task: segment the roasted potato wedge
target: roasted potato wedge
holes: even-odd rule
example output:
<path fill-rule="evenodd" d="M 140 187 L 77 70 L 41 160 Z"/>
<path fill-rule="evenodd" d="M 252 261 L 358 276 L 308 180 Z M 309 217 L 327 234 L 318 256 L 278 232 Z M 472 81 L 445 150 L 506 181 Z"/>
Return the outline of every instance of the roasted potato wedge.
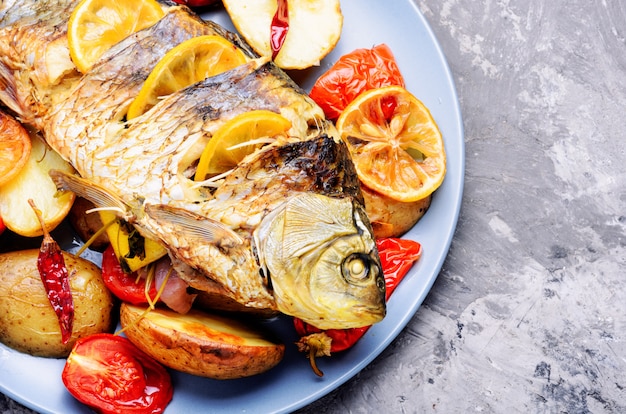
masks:
<path fill-rule="evenodd" d="M 64 252 L 64 260 L 70 276 L 70 284 L 75 312 L 71 339 L 66 344 L 62 343 L 58 319 L 49 301 L 37 268 L 38 249 L 30 249 L 0 254 L 0 341 L 19 351 L 42 357 L 66 357 L 77 339 L 91 334 L 108 331 L 112 328 L 112 310 L 114 303 L 111 295 L 104 285 L 99 268 L 91 262 Z"/>
<path fill-rule="evenodd" d="M 246 377 L 265 372 L 279 363 L 284 355 L 284 345 L 275 342 L 265 333 L 254 327 L 249 326 L 236 319 L 211 314 L 192 309 L 189 313 L 183 315 L 166 309 L 158 308 L 145 312 L 145 308 L 123 303 L 120 310 L 120 320 L 126 336 L 139 348 L 166 366 L 176 370 L 194 375 L 217 379 L 232 379 Z"/>
<path fill-rule="evenodd" d="M 0 187 L 0 212 L 7 228 L 22 236 L 29 237 L 39 236 L 43 234 L 42 226 L 28 202 L 29 199 L 33 199 L 38 209 L 42 211 L 43 216 L 48 232 L 53 229 L 68 215 L 75 198 L 74 193 L 68 192 L 57 194 L 57 188 L 48 173 L 52 168 L 70 173 L 74 172 L 73 167 L 54 151 L 48 147 L 41 137 L 33 134 L 31 152 L 28 160 L 17 176 L 7 183 Z"/>
<path fill-rule="evenodd" d="M 321 60 L 334 48 L 339 40 L 343 25 L 343 18 L 339 0 L 288 0 L 288 20 L 289 28 L 283 45 L 274 62 L 283 69 L 302 69 L 319 65 Z M 271 57 L 272 53 L 270 42 L 272 20 L 277 9 L 277 2 L 273 0 L 222 0 L 225 8 L 238 31 L 259 55 Z"/>
<path fill-rule="evenodd" d="M 403 202 L 392 199 L 365 186 L 362 186 L 362 192 L 364 197 L 366 212 L 371 222 L 375 237 L 377 238 L 392 237 L 399 237 L 412 228 L 426 212 L 430 206 L 431 196 L 425 198 L 414 202 Z"/>
<path fill-rule="evenodd" d="M 194 302 L 194 307 L 201 310 L 205 310 L 209 312 L 216 311 L 219 313 L 225 313 L 244 314 L 250 317 L 261 319 L 271 318 L 280 314 L 277 310 L 267 309 L 260 309 L 246 306 L 229 297 L 224 288 L 216 283 L 203 283 L 202 287 L 207 289 L 197 291 L 197 296 Z"/>

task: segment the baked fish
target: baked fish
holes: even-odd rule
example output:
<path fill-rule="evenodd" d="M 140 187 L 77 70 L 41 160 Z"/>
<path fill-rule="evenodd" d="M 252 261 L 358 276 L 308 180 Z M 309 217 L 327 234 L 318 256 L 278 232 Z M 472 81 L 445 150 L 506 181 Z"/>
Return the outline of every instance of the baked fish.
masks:
<path fill-rule="evenodd" d="M 0 84 L 5 88 L 0 99 L 24 121 L 41 130 L 50 146 L 73 165 L 80 176 L 50 172 L 58 188 L 75 192 L 133 224 L 141 234 L 164 245 L 179 276 L 198 291 L 221 291 L 233 300 L 249 308 L 274 310 L 300 318 L 322 329 L 359 327 L 376 323 L 385 316 L 384 279 L 370 224 L 366 214 L 357 176 L 347 150 L 318 106 L 281 70 L 272 63 L 256 57 L 240 38 L 215 24 L 201 20 L 185 7 L 164 5 L 166 15 L 152 27 L 133 34 L 109 50 L 89 72 L 81 76 L 62 59 L 51 55 L 69 53 L 63 42 L 63 28 L 74 1 L 34 1 L 41 13 L 26 10 L 31 2 L 5 2 L 0 8 Z M 125 111 L 158 60 L 171 48 L 190 37 L 217 33 L 242 48 L 250 61 L 232 70 L 206 79 L 170 95 L 142 115 L 126 122 Z M 210 138 L 228 119 L 253 110 L 268 110 L 279 113 L 291 122 L 288 138 L 263 146 L 212 186 L 192 181 L 196 163 Z M 44 53 L 27 54 L 34 37 Z M 57 45 L 52 49 L 46 38 Z"/>

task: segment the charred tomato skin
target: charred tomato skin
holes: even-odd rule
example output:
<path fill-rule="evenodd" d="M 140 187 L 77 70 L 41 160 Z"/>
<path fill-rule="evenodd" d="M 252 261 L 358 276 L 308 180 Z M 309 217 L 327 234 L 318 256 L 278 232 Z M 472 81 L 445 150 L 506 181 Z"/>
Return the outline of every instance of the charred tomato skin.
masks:
<path fill-rule="evenodd" d="M 338 61 L 327 71 L 318 78 L 311 90 L 310 96 L 324 111 L 327 117 L 333 120 L 337 119 L 347 105 L 355 99 L 358 95 L 367 90 L 394 85 L 404 87 L 404 80 L 391 50 L 386 44 L 379 44 L 371 49 L 361 48 L 348 53 L 340 57 Z"/>
<path fill-rule="evenodd" d="M 107 333 L 101 333 L 82 338 L 78 340 L 66 362 L 62 375 L 63 384 L 77 400 L 93 408 L 100 413 L 162 413 L 172 398 L 173 389 L 169 373 L 163 366 L 134 346 L 129 340 L 124 337 Z"/>

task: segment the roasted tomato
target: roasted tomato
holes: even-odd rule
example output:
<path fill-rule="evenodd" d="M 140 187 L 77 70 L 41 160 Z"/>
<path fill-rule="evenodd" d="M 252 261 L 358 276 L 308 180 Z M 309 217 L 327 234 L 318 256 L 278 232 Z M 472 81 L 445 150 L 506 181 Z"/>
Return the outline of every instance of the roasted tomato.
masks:
<path fill-rule="evenodd" d="M 337 329 L 321 330 L 295 317 L 293 321 L 297 334 L 301 337 L 297 344 L 300 351 L 308 354 L 314 372 L 319 376 L 324 375 L 317 366 L 314 358 L 322 356 L 329 356 L 333 353 L 345 350 L 353 346 L 368 330 L 371 326 L 347 329 Z M 386 299 L 388 300 L 393 292 L 411 267 L 421 256 L 422 249 L 420 243 L 408 239 L 392 238 L 376 239 L 386 284 Z"/>
<path fill-rule="evenodd" d="M 136 305 L 149 304 L 146 295 L 146 282 L 144 278 L 138 277 L 136 273 L 128 274 L 123 271 L 112 247 L 110 246 L 105 249 L 102 258 L 102 276 L 105 284 L 112 293 L 121 300 Z M 153 282 L 148 292 L 149 298 L 156 298 L 157 291 Z"/>
<path fill-rule="evenodd" d="M 382 238 L 376 240 L 378 250 L 381 261 L 381 265 L 383 269 L 386 287 L 386 299 L 388 300 L 393 292 L 416 261 L 421 257 L 422 251 L 421 244 L 413 240 L 397 238 Z"/>
<path fill-rule="evenodd" d="M 380 44 L 371 49 L 357 49 L 341 57 L 328 71 L 321 75 L 314 85 L 309 96 L 318 103 L 329 119 L 335 120 L 352 100 L 361 93 L 367 90 L 381 87 L 394 85 L 404 87 L 404 81 L 391 50 L 386 44 Z"/>
<path fill-rule="evenodd" d="M 126 338 L 116 335 L 104 333 L 81 338 L 77 341 L 66 362 L 62 375 L 63 383 L 72 395 L 81 402 L 101 413 L 161 413 L 172 399 L 173 389 L 169 374 L 163 366 L 137 348 Z"/>

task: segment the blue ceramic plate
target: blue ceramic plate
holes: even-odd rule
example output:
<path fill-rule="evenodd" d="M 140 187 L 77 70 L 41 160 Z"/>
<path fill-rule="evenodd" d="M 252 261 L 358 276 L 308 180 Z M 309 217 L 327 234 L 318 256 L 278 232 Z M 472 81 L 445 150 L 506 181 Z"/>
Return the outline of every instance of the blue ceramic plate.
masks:
<path fill-rule="evenodd" d="M 386 318 L 367 332 L 364 338 L 349 351 L 318 360 L 324 375 L 321 379 L 313 374 L 306 358 L 291 345 L 296 339 L 288 318 L 268 322 L 268 328 L 278 333 L 287 345 L 286 357 L 277 367 L 265 374 L 241 380 L 220 381 L 173 373 L 175 389 L 174 397 L 167 409 L 168 413 L 210 412 L 215 413 L 284 413 L 296 410 L 324 396 L 354 376 L 381 353 L 406 325 L 420 306 L 435 280 L 447 254 L 456 225 L 462 197 L 464 170 L 464 144 L 461 114 L 451 74 L 441 50 L 425 19 L 411 0 L 380 1 L 376 0 L 342 0 L 344 26 L 342 36 L 336 48 L 322 63 L 320 67 L 292 75 L 308 91 L 316 78 L 327 69 L 342 55 L 355 49 L 385 43 L 390 46 L 406 79 L 407 88 L 429 107 L 443 134 L 446 146 L 448 171 L 443 184 L 437 191 L 427 214 L 405 237 L 419 241 L 423 247 L 423 255 L 391 297 Z M 0 390 L 14 399 L 35 410 L 47 413 L 90 413 L 89 409 L 74 400 L 64 387 L 60 378 L 65 361 L 31 357 L 0 346 Z M 232 29 L 228 16 L 221 10 L 208 13 L 204 16 Z"/>

